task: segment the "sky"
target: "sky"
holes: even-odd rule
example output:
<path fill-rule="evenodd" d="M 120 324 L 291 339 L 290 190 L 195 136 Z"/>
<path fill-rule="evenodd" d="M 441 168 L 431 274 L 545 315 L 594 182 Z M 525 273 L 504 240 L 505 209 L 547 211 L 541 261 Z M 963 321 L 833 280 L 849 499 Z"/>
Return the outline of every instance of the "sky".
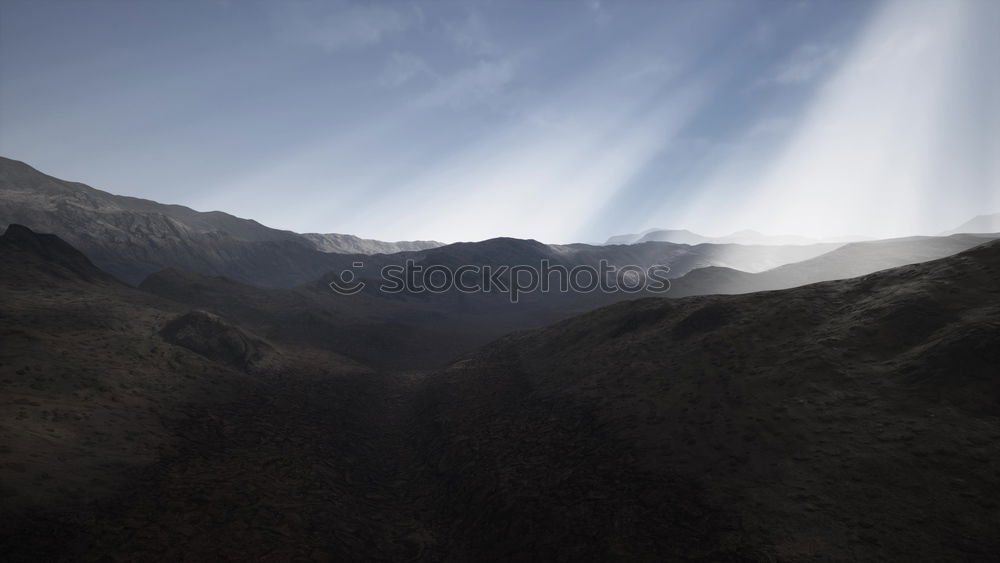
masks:
<path fill-rule="evenodd" d="M 941 232 L 978 214 L 1000 212 L 1000 3 L 993 0 L 765 0 L 361 2 L 260 1 L 0 1 L 0 155 L 24 161 L 46 173 L 115 193 L 227 212 L 298 232 L 338 232 L 385 240 L 430 239 L 449 242 L 512 236 L 552 242 L 601 242 L 609 236 L 655 228 L 685 228 L 714 237 L 749 228 L 770 234 L 900 236 Z"/>

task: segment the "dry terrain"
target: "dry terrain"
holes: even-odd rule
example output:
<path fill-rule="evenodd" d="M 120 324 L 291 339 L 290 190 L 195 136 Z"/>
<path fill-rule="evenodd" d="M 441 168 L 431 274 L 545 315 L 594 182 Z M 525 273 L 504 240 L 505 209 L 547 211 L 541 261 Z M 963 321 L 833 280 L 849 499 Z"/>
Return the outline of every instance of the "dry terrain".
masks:
<path fill-rule="evenodd" d="M 336 354 L 309 335 L 324 323 L 296 327 L 290 314 L 268 323 L 265 300 L 309 310 L 309 290 L 268 293 L 244 286 L 161 279 L 157 295 L 126 286 L 100 271 L 62 240 L 13 227 L 0 239 L 2 339 L 0 347 L 0 548 L 8 560 L 306 560 L 479 561 L 488 560 L 619 561 L 989 560 L 1000 551 L 1000 381 L 1000 243 L 992 242 L 952 257 L 841 281 L 749 295 L 637 300 L 608 307 L 539 329 L 514 333 L 447 367 L 415 371 L 356 359 L 377 356 L 380 343 L 356 338 L 351 346 L 375 346 L 353 356 Z M 420 334 L 426 346 L 448 347 L 450 335 Z M 244 309 L 219 297 L 228 293 L 247 299 Z"/>

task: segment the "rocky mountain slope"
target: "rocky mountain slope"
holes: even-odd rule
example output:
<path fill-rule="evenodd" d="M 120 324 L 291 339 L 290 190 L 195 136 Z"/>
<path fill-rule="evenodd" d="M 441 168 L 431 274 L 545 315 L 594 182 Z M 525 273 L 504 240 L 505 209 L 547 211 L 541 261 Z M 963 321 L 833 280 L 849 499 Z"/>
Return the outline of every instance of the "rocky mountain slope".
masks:
<path fill-rule="evenodd" d="M 601 258 L 618 265 L 633 264 L 644 268 L 652 264 L 669 264 L 675 278 L 695 268 L 710 266 L 730 267 L 754 272 L 813 257 L 836 248 L 836 243 L 795 246 L 744 246 L 723 244 L 688 245 L 658 242 L 627 246 L 552 245 L 502 238 L 479 242 L 445 245 L 431 241 L 389 243 L 336 234 L 299 234 L 272 228 L 220 212 L 197 212 L 189 208 L 111 194 L 77 183 L 64 181 L 46 175 L 21 162 L 0 157 L 0 225 L 23 224 L 38 232 L 54 233 L 82 251 L 102 269 L 135 286 L 149 274 L 168 268 L 228 278 L 260 287 L 291 287 L 315 280 L 330 272 L 341 272 L 361 260 L 377 271 L 386 264 L 400 264 L 410 259 L 423 263 L 536 264 L 542 258 L 564 265 L 597 264 Z"/>
<path fill-rule="evenodd" d="M 343 262 L 328 253 L 394 252 L 401 249 L 434 247 L 434 242 L 386 243 L 342 235 L 304 235 L 270 228 L 253 221 L 216 211 L 200 212 L 178 205 L 167 205 L 147 200 L 110 194 L 79 183 L 63 181 L 44 174 L 21 162 L 0 157 L 0 225 L 24 224 L 39 232 L 56 234 L 84 252 L 101 268 L 132 284 L 136 284 L 149 274 L 167 267 L 173 267 L 210 274 L 227 276 L 263 286 L 290 286 L 317 278 Z"/>
<path fill-rule="evenodd" d="M 510 336 L 432 379 L 423 396 L 427 460 L 453 488 L 457 506 L 475 506 L 477 517 L 465 520 L 457 532 L 470 559 L 496 553 L 505 559 L 628 560 L 987 560 L 1000 550 L 999 481 L 1000 407 L 1000 242 L 992 242 L 949 258 L 843 281 L 752 295 L 643 300 L 615 305 L 538 330 Z"/>
<path fill-rule="evenodd" d="M 402 417 L 392 406 L 392 395 L 409 384 L 395 375 L 379 374 L 327 351 L 274 345 L 237 324 L 128 287 L 95 268 L 84 256 L 53 235 L 38 235 L 23 227 L 11 227 L 0 239 L 0 547 L 4 561 L 152 560 L 261 559 L 309 560 L 402 559 L 421 552 L 420 540 L 406 540 L 415 528 L 402 515 L 414 496 L 399 497 L 399 475 L 381 461 L 386 452 L 404 456 L 403 428 L 386 427 Z M 386 521 L 378 506 L 393 516 Z"/>
<path fill-rule="evenodd" d="M 408 302 L 377 297 L 363 293 L 349 296 L 337 295 L 322 283 L 298 288 L 259 288 L 219 277 L 212 277 L 166 269 L 150 276 L 139 287 L 144 291 L 201 310 L 233 320 L 280 345 L 328 350 L 379 368 L 420 368 L 442 365 L 505 332 L 501 326 L 481 320 L 478 328 L 455 311 L 437 311 L 419 300 Z"/>
<path fill-rule="evenodd" d="M 761 253 L 739 254 L 750 247 L 721 245 L 681 246 L 680 255 L 668 253 L 657 243 L 628 246 L 609 256 L 626 264 L 668 262 L 689 274 L 673 281 L 670 290 L 663 294 L 560 291 L 535 291 L 519 295 L 519 303 L 512 303 L 508 294 L 458 291 L 384 293 L 380 287 L 379 270 L 406 255 L 425 267 L 484 263 L 492 265 L 538 264 L 543 260 L 568 267 L 581 264 L 596 265 L 597 261 L 608 257 L 599 248 L 580 245 L 557 247 L 512 238 L 454 245 L 420 253 L 371 257 L 356 274 L 369 285 L 357 295 L 339 295 L 326 285 L 340 274 L 331 274 L 314 283 L 287 289 L 263 289 L 221 278 L 168 270 L 149 276 L 139 288 L 165 298 L 230 318 L 275 341 L 328 349 L 370 365 L 386 368 L 429 368 L 443 365 L 508 332 L 538 327 L 609 304 L 649 296 L 674 297 L 719 293 L 740 293 L 787 288 L 829 279 L 865 274 L 895 266 L 953 254 L 989 239 L 968 234 L 945 238 L 908 239 L 851 245 L 813 259 L 756 274 L 720 267 L 692 269 L 705 262 L 748 261 L 765 256 Z M 787 259 L 796 248 L 810 252 L 809 247 L 773 247 Z"/>
<path fill-rule="evenodd" d="M 385 560 L 722 561 L 817 560 L 986 560 L 999 550 L 1000 389 L 994 368 L 1000 361 L 1000 242 L 988 243 L 951 257 L 847 280 L 750 295 L 638 300 L 606 307 L 538 330 L 514 333 L 444 370 L 374 369 L 343 357 L 308 335 L 325 331 L 323 317 L 341 315 L 359 330 L 388 314 L 427 314 L 415 299 L 396 304 L 357 294 L 361 307 L 323 310 L 311 288 L 264 290 L 228 280 L 168 271 L 149 279 L 159 296 L 131 288 L 103 274 L 64 242 L 16 227 L 0 238 L 0 402 L 0 547 L 7 560 Z M 456 335 L 422 340 L 422 346 L 447 346 Z M 224 302 L 210 313 L 190 301 Z M 357 342 L 385 334 L 381 327 Z"/>
<path fill-rule="evenodd" d="M 351 271 L 369 285 L 357 295 L 338 295 L 327 284 L 338 279 L 341 272 L 330 273 L 317 281 L 294 288 L 259 288 L 232 280 L 169 269 L 151 275 L 138 286 L 145 291 L 236 320 L 271 339 L 325 348 L 377 367 L 436 367 L 451 361 L 508 332 L 537 327 L 608 304 L 640 296 L 629 292 L 559 292 L 556 280 L 548 293 L 537 290 L 519 294 L 518 302 L 512 304 L 509 293 L 456 291 L 385 293 L 379 273 L 383 267 L 413 260 L 419 267 L 457 267 L 467 264 L 498 266 L 532 265 L 537 267 L 543 262 L 567 268 L 585 264 L 596 268 L 600 260 L 611 260 L 612 265 L 671 263 L 682 272 L 710 263 L 734 263 L 747 268 L 804 254 L 813 255 L 819 250 L 806 247 L 753 248 L 718 245 L 691 247 L 654 243 L 623 247 L 612 253 L 601 252 L 601 248 L 584 245 L 555 246 L 517 239 L 494 239 L 477 243 L 462 243 L 420 252 L 366 257 L 364 267 Z"/>
<path fill-rule="evenodd" d="M 416 251 L 439 247 L 444 244 L 434 241 L 406 241 L 388 242 L 370 239 L 364 239 L 353 235 L 339 234 L 331 234 L 306 233 L 301 236 L 311 242 L 317 250 L 324 252 L 330 252 L 346 254 L 390 254 L 407 251 Z"/>
<path fill-rule="evenodd" d="M 205 358 L 213 353 L 211 343 L 205 343 L 201 355 L 168 343 L 157 334 L 176 317 L 184 315 L 187 308 L 129 288 L 95 267 L 83 255 L 53 235 L 36 234 L 24 227 L 12 226 L 0 237 L 0 282 L 2 328 L 0 356 L 0 466 L 4 521 L 24 507 L 84 502 L 112 494 L 125 474 L 154 462 L 163 452 L 177 446 L 159 413 L 170 411 L 182 403 L 196 404 L 226 397 L 242 378 L 240 373 Z"/>

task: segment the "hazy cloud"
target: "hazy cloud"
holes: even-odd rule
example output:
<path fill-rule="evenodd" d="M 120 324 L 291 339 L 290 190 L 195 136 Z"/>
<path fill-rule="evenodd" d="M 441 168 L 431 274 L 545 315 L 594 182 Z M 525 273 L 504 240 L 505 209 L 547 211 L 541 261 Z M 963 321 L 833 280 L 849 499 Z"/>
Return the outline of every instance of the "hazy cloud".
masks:
<path fill-rule="evenodd" d="M 654 60 L 627 70 L 621 76 L 622 80 L 631 81 L 639 81 L 649 79 L 660 79 L 673 74 L 679 70 L 679 65 L 675 62 L 663 60 Z"/>
<path fill-rule="evenodd" d="M 746 130 L 746 138 L 753 139 L 787 132 L 792 125 L 792 119 L 785 117 L 766 117 L 757 121 Z"/>
<path fill-rule="evenodd" d="M 384 38 L 403 31 L 417 23 L 419 19 L 419 12 L 400 6 L 370 3 L 362 4 L 351 4 L 342 2 L 326 3 L 310 3 L 289 4 L 278 16 L 284 31 L 294 40 L 317 46 L 330 51 L 348 50 L 369 47 L 380 43 Z"/>
<path fill-rule="evenodd" d="M 779 67 L 771 79 L 772 82 L 783 85 L 794 85 L 810 82 L 822 75 L 834 64 L 839 60 L 840 52 L 838 48 L 824 45 L 808 44 L 799 48 L 785 61 Z"/>
<path fill-rule="evenodd" d="M 419 98 L 418 104 L 424 106 L 437 106 L 464 107 L 479 104 L 490 99 L 502 91 L 513 79 L 516 66 L 512 58 L 498 60 L 482 60 L 473 66 L 462 69 L 451 75 L 442 77 L 432 89 Z"/>
<path fill-rule="evenodd" d="M 390 55 L 382 73 L 379 78 L 379 83 L 384 86 L 393 88 L 401 86 L 419 76 L 424 75 L 433 75 L 434 73 L 424 59 L 411 53 L 394 53 Z"/>
<path fill-rule="evenodd" d="M 587 0 L 586 5 L 587 9 L 595 23 L 602 26 L 606 25 L 610 22 L 610 17 L 606 9 L 601 0 Z"/>
<path fill-rule="evenodd" d="M 444 23 L 445 36 L 456 48 L 463 52 L 478 55 L 490 55 L 496 53 L 498 49 L 491 39 L 488 31 L 481 17 L 476 13 L 470 13 L 466 18 Z"/>

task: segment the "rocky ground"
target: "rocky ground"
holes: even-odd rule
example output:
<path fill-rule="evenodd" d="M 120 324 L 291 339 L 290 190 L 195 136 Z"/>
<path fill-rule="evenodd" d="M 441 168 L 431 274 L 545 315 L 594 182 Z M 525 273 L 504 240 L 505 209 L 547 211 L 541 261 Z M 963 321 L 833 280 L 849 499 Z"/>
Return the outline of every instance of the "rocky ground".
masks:
<path fill-rule="evenodd" d="M 433 411 L 444 453 L 461 457 L 468 468 L 449 472 L 466 496 L 496 486 L 495 505 L 524 527 L 546 530 L 527 549 L 537 552 L 553 540 L 551 518 L 572 522 L 580 503 L 592 495 L 627 523 L 625 544 L 637 550 L 622 557 L 613 527 L 592 516 L 582 519 L 601 531 L 584 544 L 597 559 L 655 559 L 663 553 L 702 557 L 693 547 L 713 546 L 705 558 L 716 561 L 731 554 L 765 560 L 992 560 L 1000 550 L 1000 370 L 1000 243 L 991 243 L 952 258 L 890 270 L 857 279 L 752 295 L 642 301 L 612 306 L 538 330 L 510 336 L 441 375 Z M 558 491 L 579 478 L 580 467 L 601 479 L 562 497 Z M 705 518 L 686 516 L 671 522 L 677 507 L 704 507 Z M 676 529 L 704 537 L 705 544 L 678 543 Z M 645 507 L 673 506 L 648 530 L 655 512 L 636 512 Z M 612 452 L 607 469 L 588 445 Z M 489 552 L 512 544 L 513 536 L 489 544 Z M 535 504 L 522 496 L 527 489 L 545 501 Z M 676 494 L 695 491 L 698 496 L 678 503 Z"/>
<path fill-rule="evenodd" d="M 344 374 L 333 378 L 318 373 L 315 377 L 274 375 L 235 392 L 229 402 L 180 409 L 168 428 L 180 440 L 175 452 L 126 477 L 129 487 L 103 502 L 56 514 L 35 513 L 6 539 L 19 544 L 27 561 L 41 558 L 186 561 L 313 560 L 441 560 L 448 539 L 439 535 L 438 518 L 426 500 L 432 495 L 410 438 L 404 392 L 413 384 L 404 376 L 373 374 Z M 62 539 L 52 543 L 53 532 Z"/>
<path fill-rule="evenodd" d="M 642 300 L 608 307 L 538 330 L 513 334 L 443 370 L 374 369 L 318 348 L 269 339 L 228 319 L 121 285 L 54 240 L 23 237 L 0 240 L 3 344 L 0 348 L 0 548 L 6 560 L 111 560 L 660 561 L 989 560 L 1000 551 L 1000 387 L 995 366 L 1000 365 L 1000 244 L 993 243 L 950 258 L 843 281 L 751 295 Z"/>

